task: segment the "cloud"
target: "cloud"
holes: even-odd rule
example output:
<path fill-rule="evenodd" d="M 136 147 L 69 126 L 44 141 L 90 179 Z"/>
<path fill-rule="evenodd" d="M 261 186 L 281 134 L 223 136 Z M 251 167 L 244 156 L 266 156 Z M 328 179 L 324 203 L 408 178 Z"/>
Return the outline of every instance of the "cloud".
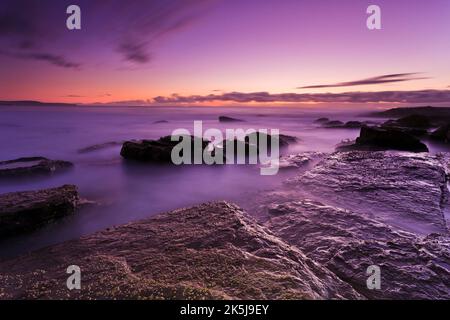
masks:
<path fill-rule="evenodd" d="M 161 39 L 190 25 L 199 18 L 214 0 L 135 0 L 131 1 L 117 0 L 102 1 L 82 0 L 77 1 L 82 13 L 82 30 L 68 31 L 65 24 L 67 6 L 73 3 L 68 0 L 39 0 L 1 0 L 0 5 L 0 46 L 9 56 L 25 59 L 45 61 L 59 67 L 75 69 L 87 63 L 94 63 L 95 56 L 91 55 L 87 56 L 82 60 L 83 54 L 77 54 L 87 51 L 94 51 L 100 48 L 115 54 L 123 60 L 137 64 L 145 64 L 152 61 L 153 52 L 158 46 Z M 76 60 L 82 59 L 80 63 L 71 62 L 76 55 Z M 105 56 L 114 58 L 105 51 Z"/>
<path fill-rule="evenodd" d="M 132 43 L 124 43 L 119 46 L 118 51 L 121 52 L 126 60 L 134 62 L 143 64 L 149 62 L 151 59 L 151 54 L 146 50 L 146 46 L 142 44 Z"/>
<path fill-rule="evenodd" d="M 264 103 L 276 102 L 287 103 L 307 103 L 311 102 L 322 103 L 378 103 L 382 102 L 403 103 L 433 103 L 450 102 L 450 90 L 420 90 L 418 91 L 392 91 L 370 92 L 323 93 L 312 94 L 284 93 L 273 94 L 266 92 L 257 92 L 249 93 L 235 92 L 219 94 L 184 96 L 174 95 L 167 97 L 159 96 L 154 98 L 154 102 L 164 104 L 187 103 L 187 104 L 219 101 L 226 102 L 247 103 L 251 102 Z"/>
<path fill-rule="evenodd" d="M 421 73 L 400 73 L 398 74 L 390 74 L 373 77 L 354 81 L 346 82 L 342 82 L 333 84 L 317 85 L 313 85 L 296 88 L 299 89 L 311 89 L 324 88 L 345 87 L 351 86 L 370 85 L 389 83 L 400 82 L 424 79 L 429 79 L 425 77 L 417 77 L 415 76 Z"/>
<path fill-rule="evenodd" d="M 81 65 L 78 63 L 72 62 L 67 60 L 65 57 L 57 55 L 46 53 L 27 53 L 29 54 L 24 54 L 16 55 L 19 57 L 32 59 L 36 60 L 45 61 L 57 66 L 65 68 L 71 68 L 78 69 Z"/>
<path fill-rule="evenodd" d="M 31 60 L 44 61 L 59 67 L 75 69 L 80 69 L 81 64 L 66 59 L 64 56 L 47 53 L 35 52 L 18 52 L 4 51 L 0 51 L 0 54 L 12 57 L 23 59 Z"/>

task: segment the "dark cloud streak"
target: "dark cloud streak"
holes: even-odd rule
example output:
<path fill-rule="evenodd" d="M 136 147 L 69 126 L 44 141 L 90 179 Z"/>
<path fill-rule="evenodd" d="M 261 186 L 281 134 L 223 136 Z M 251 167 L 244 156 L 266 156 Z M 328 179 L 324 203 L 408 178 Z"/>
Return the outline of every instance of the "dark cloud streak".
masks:
<path fill-rule="evenodd" d="M 417 77 L 415 76 L 421 73 L 400 73 L 398 74 L 391 74 L 378 76 L 359 80 L 347 82 L 343 82 L 332 84 L 318 85 L 314 85 L 299 87 L 296 89 L 311 89 L 326 88 L 345 87 L 352 86 L 371 85 L 389 83 L 402 82 L 416 80 L 425 79 L 429 79 L 425 77 Z"/>

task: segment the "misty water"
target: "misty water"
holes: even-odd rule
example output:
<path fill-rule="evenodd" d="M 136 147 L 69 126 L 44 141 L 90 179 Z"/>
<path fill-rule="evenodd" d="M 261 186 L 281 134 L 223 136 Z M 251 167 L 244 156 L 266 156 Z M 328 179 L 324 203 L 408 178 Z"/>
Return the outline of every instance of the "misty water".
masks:
<path fill-rule="evenodd" d="M 48 188 L 69 184 L 77 185 L 82 198 L 98 203 L 84 207 L 76 213 L 35 232 L 0 242 L 0 258 L 10 257 L 49 245 L 89 234 L 110 227 L 149 217 L 157 213 L 188 206 L 211 200 L 230 200 L 242 205 L 258 190 L 271 189 L 296 172 L 281 172 L 274 176 L 261 176 L 259 168 L 250 165 L 200 166 L 186 165 L 182 166 L 145 164 L 124 161 L 120 155 L 121 141 L 135 139 L 155 139 L 170 134 L 174 129 L 183 128 L 193 131 L 193 121 L 202 119 L 204 129 L 213 128 L 224 130 L 228 128 L 279 129 L 280 133 L 299 137 L 299 142 L 289 148 L 288 153 L 307 151 L 331 152 L 341 140 L 357 138 L 360 129 L 332 129 L 322 128 L 313 121 L 323 116 L 342 121 L 368 119 L 359 115 L 361 111 L 333 112 L 315 109 L 269 108 L 197 108 L 86 107 L 2 107 L 0 111 L 0 161 L 33 156 L 42 156 L 52 159 L 72 161 L 75 166 L 69 171 L 47 177 L 40 177 L 15 180 L 0 180 L 0 193 Z M 220 114 L 241 119 L 246 122 L 219 123 L 218 118 Z M 83 150 L 92 146 L 103 144 L 103 148 Z M 168 122 L 155 123 L 164 120 Z"/>

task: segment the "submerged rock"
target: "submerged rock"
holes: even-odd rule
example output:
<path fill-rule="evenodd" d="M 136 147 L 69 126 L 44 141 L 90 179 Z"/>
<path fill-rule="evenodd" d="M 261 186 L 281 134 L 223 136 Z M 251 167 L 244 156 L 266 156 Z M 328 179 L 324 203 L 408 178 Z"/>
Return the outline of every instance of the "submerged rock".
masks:
<path fill-rule="evenodd" d="M 339 146 L 338 149 L 343 150 L 365 150 L 369 151 L 392 150 L 419 152 L 428 152 L 427 146 L 414 136 L 410 134 L 396 129 L 371 127 L 362 127 L 359 135 L 354 144 L 347 144 Z"/>
<path fill-rule="evenodd" d="M 344 122 L 334 120 L 336 121 L 328 121 L 321 124 L 326 128 L 332 128 L 351 129 L 356 129 L 364 127 L 368 125 L 369 123 L 370 122 L 350 121 Z"/>
<path fill-rule="evenodd" d="M 0 237 L 6 237 L 20 234 L 20 233 L 33 230 L 59 218 L 74 213 L 78 204 L 79 198 L 76 186 L 72 185 L 65 185 L 60 187 L 35 191 L 14 192 L 0 195 Z"/>
<path fill-rule="evenodd" d="M 321 117 L 323 118 L 319 118 L 314 121 L 316 123 L 325 123 L 330 121 L 330 119 L 325 117 Z"/>
<path fill-rule="evenodd" d="M 448 236 L 433 235 L 425 237 L 418 237 L 410 233 L 399 231 L 364 214 L 341 209 L 310 200 L 299 200 L 295 201 L 274 203 L 268 206 L 268 212 L 271 217 L 265 224 L 273 233 L 288 243 L 299 248 L 309 257 L 323 264 L 340 278 L 352 285 L 354 289 L 369 299 L 450 299 L 450 240 Z M 366 283 L 368 276 L 366 272 L 367 268 L 373 265 L 379 266 L 381 271 L 381 290 L 368 290 Z"/>
<path fill-rule="evenodd" d="M 326 200 L 327 204 L 371 215 L 383 221 L 402 229 L 420 234 L 426 234 L 434 232 L 446 233 L 448 231 L 444 217 L 444 210 L 448 197 L 446 171 L 439 156 L 433 156 L 426 154 L 396 154 L 385 152 L 340 152 L 332 154 L 321 161 L 312 169 L 288 181 L 289 186 L 301 189 L 307 195 L 320 200 Z"/>
<path fill-rule="evenodd" d="M 272 135 L 257 131 L 248 135 L 244 138 L 246 143 L 250 143 L 254 141 L 256 141 L 256 143 L 259 147 L 259 142 L 264 136 L 267 142 L 267 147 L 269 151 L 271 149 L 270 148 L 272 136 L 276 136 L 277 135 Z M 298 138 L 292 136 L 281 134 L 279 134 L 278 137 L 279 142 L 279 146 L 283 148 L 295 143 L 298 142 Z"/>
<path fill-rule="evenodd" d="M 153 218 L 125 225 L 76 240 L 57 245 L 11 260 L 0 263 L 1 299 L 27 299 L 31 298 L 52 299 L 222 299 L 355 299 L 363 297 L 329 271 L 314 262 L 297 249 L 276 238 L 255 222 L 236 206 L 225 202 L 213 202 L 186 209 L 181 209 L 159 215 Z M 66 268 L 75 262 L 87 276 L 82 281 L 83 290 L 67 291 L 66 286 Z"/>
<path fill-rule="evenodd" d="M 42 157 L 26 157 L 13 160 L 3 161 L 0 162 L 0 177 L 17 177 L 24 176 L 53 174 L 53 173 L 67 169 L 73 166 L 72 162 L 57 160 L 52 160 Z"/>
<path fill-rule="evenodd" d="M 88 153 L 104 149 L 112 147 L 115 147 L 120 145 L 124 143 L 122 142 L 110 141 L 112 142 L 107 142 L 90 146 L 83 148 L 79 149 L 78 152 L 79 153 L 81 154 Z"/>
<path fill-rule="evenodd" d="M 172 163 L 172 159 L 171 156 L 173 148 L 180 143 L 181 139 L 178 141 L 172 141 L 170 135 L 156 140 L 128 141 L 123 144 L 120 154 L 124 158 L 130 160 L 135 160 L 144 162 L 167 163 Z M 210 143 L 209 141 L 193 136 L 186 137 L 183 137 L 191 140 L 191 156 L 193 159 L 196 148 L 197 143 L 202 150 L 198 150 L 201 155 L 206 148 L 207 148 Z"/>
<path fill-rule="evenodd" d="M 218 122 L 244 122 L 244 120 L 234 118 L 225 116 L 219 116 L 218 120 L 220 121 Z"/>
<path fill-rule="evenodd" d="M 331 120 L 333 121 L 329 121 L 324 123 L 323 124 L 324 127 L 333 128 L 341 127 L 345 124 L 341 121 L 337 120 Z"/>

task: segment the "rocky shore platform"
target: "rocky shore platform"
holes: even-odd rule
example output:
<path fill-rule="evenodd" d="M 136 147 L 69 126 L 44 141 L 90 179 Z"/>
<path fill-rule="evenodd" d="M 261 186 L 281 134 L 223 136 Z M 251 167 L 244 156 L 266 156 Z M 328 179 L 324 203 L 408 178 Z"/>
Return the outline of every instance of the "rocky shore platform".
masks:
<path fill-rule="evenodd" d="M 431 155 L 426 153 L 349 151 L 329 154 L 302 154 L 282 158 L 285 167 L 298 171 L 278 189 L 255 192 L 241 207 L 225 201 L 210 202 L 157 215 L 151 218 L 116 227 L 75 240 L 55 245 L 0 263 L 0 299 L 285 299 L 450 299 L 450 239 L 446 212 L 448 204 L 447 186 L 449 162 L 447 154 Z M 78 265 L 82 272 L 81 290 L 67 290 L 67 267 L 71 265 Z M 367 268 L 374 265 L 381 269 L 381 289 L 367 288 Z"/>

